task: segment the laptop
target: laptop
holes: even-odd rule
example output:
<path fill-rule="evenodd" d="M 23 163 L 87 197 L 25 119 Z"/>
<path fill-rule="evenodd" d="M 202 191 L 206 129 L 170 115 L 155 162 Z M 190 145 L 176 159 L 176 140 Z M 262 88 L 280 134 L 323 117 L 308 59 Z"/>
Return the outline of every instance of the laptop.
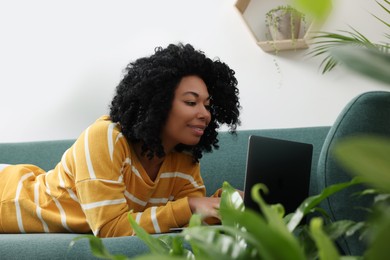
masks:
<path fill-rule="evenodd" d="M 309 191 L 310 178 L 313 148 L 312 144 L 298 142 L 260 136 L 251 135 L 249 138 L 246 171 L 244 190 L 244 206 L 261 213 L 260 209 L 257 203 L 252 200 L 251 194 L 251 190 L 254 185 L 258 183 L 262 183 L 266 185 L 268 189 L 268 194 L 262 194 L 263 199 L 269 204 L 281 203 L 284 206 L 286 214 L 294 212 L 299 205 L 308 197 Z"/>

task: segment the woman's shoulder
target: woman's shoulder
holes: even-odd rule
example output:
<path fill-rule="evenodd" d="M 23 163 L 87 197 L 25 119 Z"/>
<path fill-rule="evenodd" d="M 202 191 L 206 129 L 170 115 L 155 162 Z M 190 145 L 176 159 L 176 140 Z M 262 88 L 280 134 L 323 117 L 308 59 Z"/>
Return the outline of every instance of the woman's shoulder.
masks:
<path fill-rule="evenodd" d="M 91 125 L 92 126 L 96 125 L 99 126 L 106 126 L 106 127 L 110 125 L 111 124 L 116 124 L 112 122 L 111 118 L 107 115 L 103 115 L 101 116 L 94 121 Z"/>
<path fill-rule="evenodd" d="M 119 134 L 121 133 L 121 129 L 119 124 L 117 123 L 112 122 L 112 121 L 108 115 L 104 115 L 100 117 L 88 127 L 88 131 L 93 133 L 102 134 L 107 134 L 107 132 L 114 134 Z"/>
<path fill-rule="evenodd" d="M 120 124 L 112 122 L 109 116 L 103 115 L 96 120 L 91 124 L 88 127 L 79 137 L 78 140 L 84 142 L 88 140 L 90 144 L 108 146 L 106 145 L 112 146 L 116 144 L 121 144 L 123 145 L 127 143 L 121 131 Z"/>

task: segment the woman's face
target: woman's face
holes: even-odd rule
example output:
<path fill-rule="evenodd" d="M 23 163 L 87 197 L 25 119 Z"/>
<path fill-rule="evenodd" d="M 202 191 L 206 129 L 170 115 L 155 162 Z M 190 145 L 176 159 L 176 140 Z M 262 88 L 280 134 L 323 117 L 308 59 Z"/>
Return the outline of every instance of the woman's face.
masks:
<path fill-rule="evenodd" d="M 183 77 L 175 91 L 174 97 L 171 110 L 168 116 L 167 121 L 163 129 L 162 136 L 162 143 L 167 152 L 172 149 L 178 144 L 192 145 L 196 145 L 199 141 L 211 119 L 211 114 L 209 110 L 210 102 L 210 97 L 206 85 L 202 79 L 197 76 L 188 76 Z"/>

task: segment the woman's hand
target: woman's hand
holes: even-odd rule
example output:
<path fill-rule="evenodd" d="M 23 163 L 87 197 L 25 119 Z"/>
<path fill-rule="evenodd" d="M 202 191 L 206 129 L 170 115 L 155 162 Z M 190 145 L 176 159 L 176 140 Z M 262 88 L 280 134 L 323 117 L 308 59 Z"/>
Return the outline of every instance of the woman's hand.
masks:
<path fill-rule="evenodd" d="M 191 210 L 193 214 L 200 214 L 203 218 L 214 217 L 220 219 L 220 217 L 218 211 L 220 204 L 220 198 L 214 197 L 189 197 L 188 199 Z"/>
<path fill-rule="evenodd" d="M 222 190 L 220 190 L 216 192 L 215 197 L 189 197 L 188 199 L 190 208 L 193 214 L 199 214 L 204 218 L 216 218 L 220 220 L 219 212 L 218 212 L 220 205 L 220 195 Z M 244 197 L 244 192 L 240 190 L 237 190 L 237 191 L 243 200 Z"/>

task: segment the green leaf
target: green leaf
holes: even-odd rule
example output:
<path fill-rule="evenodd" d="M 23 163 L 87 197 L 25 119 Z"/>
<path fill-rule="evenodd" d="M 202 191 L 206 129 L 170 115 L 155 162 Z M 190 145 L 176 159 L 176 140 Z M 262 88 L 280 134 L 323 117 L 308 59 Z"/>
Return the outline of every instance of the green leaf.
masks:
<path fill-rule="evenodd" d="M 355 221 L 347 220 L 340 220 L 338 221 L 332 222 L 326 225 L 324 228 L 325 231 L 332 240 L 335 240 L 342 236 L 350 236 L 354 234 L 354 233 L 362 228 L 364 224 L 361 222 L 356 223 Z"/>
<path fill-rule="evenodd" d="M 187 230 L 190 230 L 195 227 L 200 227 L 202 224 L 202 216 L 198 214 L 193 214 L 191 218 L 190 217 L 189 227 L 182 232 L 182 235 L 185 235 Z M 203 257 L 203 253 L 202 249 L 197 246 L 197 244 L 192 242 L 193 241 L 187 238 L 187 241 L 188 239 L 190 244 L 194 255 L 199 256 L 197 257 L 201 258 Z"/>
<path fill-rule="evenodd" d="M 328 15 L 332 8 L 332 0 L 314 0 L 316 1 L 310 0 L 291 0 L 292 5 L 293 5 L 300 11 L 313 17 L 317 20 L 324 20 Z"/>
<path fill-rule="evenodd" d="M 139 226 L 133 218 L 131 214 L 129 212 L 128 217 L 128 219 L 137 236 L 146 244 L 153 253 L 162 254 L 169 254 L 170 248 L 166 246 L 167 245 L 160 240 L 156 238 L 155 238 L 146 232 L 143 228 Z"/>
<path fill-rule="evenodd" d="M 233 236 L 220 233 L 217 226 L 216 228 L 208 226 L 203 226 L 199 227 L 186 228 L 183 232 L 184 237 L 189 241 L 191 245 L 196 245 L 198 252 L 195 256 L 200 259 L 248 259 L 250 251 L 245 243 L 239 243 L 240 240 L 236 240 L 235 235 Z"/>
<path fill-rule="evenodd" d="M 213 226 L 201 226 L 201 216 L 195 215 L 191 218 L 189 228 L 185 229 L 182 234 L 190 244 L 196 257 L 201 259 L 219 255 L 221 256 L 225 253 L 234 252 L 239 255 L 246 254 L 244 249 L 241 253 L 240 249 L 243 245 L 239 240 L 237 236 L 226 236 L 222 234 Z M 223 209 L 229 209 L 243 211 L 244 209 L 243 201 L 238 191 L 232 187 L 229 183 L 225 182 L 223 184 L 220 206 L 220 211 L 223 227 L 233 226 L 238 228 L 235 220 L 229 216 L 224 217 Z M 210 241 L 207 243 L 204 241 Z"/>
<path fill-rule="evenodd" d="M 87 239 L 89 240 L 89 244 L 93 255 L 99 258 L 116 260 L 129 259 L 125 256 L 121 255 L 114 255 L 110 254 L 104 245 L 101 239 L 102 238 L 97 237 L 93 235 L 85 235 L 77 237 L 71 241 L 70 247 L 74 245 L 76 241 L 83 239 Z"/>
<path fill-rule="evenodd" d="M 365 182 L 379 189 L 388 193 L 390 192 L 390 139 L 388 138 L 369 135 L 360 135 L 357 136 L 345 138 L 335 145 L 334 151 L 333 151 L 336 157 L 346 169 L 348 169 L 352 174 L 360 176 Z"/>
<path fill-rule="evenodd" d="M 202 216 L 199 214 L 193 214 L 190 219 L 189 223 L 189 227 L 201 226 L 202 224 Z"/>
<path fill-rule="evenodd" d="M 313 42 L 314 48 L 307 54 L 314 57 L 326 54 L 325 58 L 323 60 L 320 65 L 323 69 L 322 74 L 331 71 L 334 67 L 340 63 L 344 63 L 343 59 L 336 56 L 332 51 L 340 47 L 346 46 L 351 47 L 355 47 L 359 46 L 363 48 L 376 49 L 381 52 L 388 53 L 389 47 L 388 45 L 379 44 L 371 42 L 368 38 L 352 27 L 351 26 L 351 31 L 341 30 L 340 33 L 318 32 L 316 36 L 313 37 L 314 43 Z"/>
<path fill-rule="evenodd" d="M 236 209 L 239 211 L 243 211 L 245 207 L 244 206 L 243 200 L 239 192 L 234 188 L 227 182 L 225 181 L 223 184 L 221 198 L 220 207 L 222 207 Z"/>
<path fill-rule="evenodd" d="M 158 237 L 159 240 L 166 245 L 167 248 L 170 248 L 169 253 L 170 256 L 180 256 L 189 257 L 193 255 L 191 251 L 190 251 L 184 247 L 184 239 L 183 237 L 179 235 L 168 234 L 166 235 L 162 235 Z"/>
<path fill-rule="evenodd" d="M 322 68 L 322 74 L 330 71 L 339 64 L 344 64 L 350 69 L 354 70 L 354 71 L 386 83 L 389 83 L 390 79 L 388 66 L 389 62 L 390 48 L 390 43 L 375 43 L 371 41 L 357 30 L 352 27 L 352 31 L 342 31 L 339 33 L 317 32 L 315 37 L 311 37 L 314 41 L 312 50 L 308 54 L 314 57 L 321 55 L 325 55 L 325 57 L 320 64 L 320 68 Z M 292 0 L 295 4 L 305 6 L 305 8 L 312 9 L 321 8 L 322 0 L 318 1 L 308 0 Z M 390 11 L 388 7 L 378 1 L 375 2 L 386 12 L 390 15 Z M 377 16 L 372 14 L 378 21 L 389 28 L 390 24 Z M 386 0 L 382 0 L 388 5 L 390 5 L 390 1 Z M 385 32 L 385 36 L 390 40 L 390 35 Z M 319 5 L 316 7 L 312 7 L 309 5 Z"/>
<path fill-rule="evenodd" d="M 334 184 L 323 189 L 320 194 L 308 197 L 304 200 L 290 218 L 290 220 L 287 225 L 289 231 L 292 232 L 299 224 L 302 220 L 304 216 L 310 212 L 322 201 L 335 193 L 362 182 L 362 180 L 358 178 L 353 178 L 351 181 L 342 183 Z"/>
<path fill-rule="evenodd" d="M 384 5 L 380 3 L 377 1 L 376 1 L 379 6 L 386 12 L 389 14 L 390 14 L 390 12 L 389 8 L 388 8 Z M 388 27 L 390 27 L 390 24 L 386 22 L 380 18 L 375 15 L 372 15 L 382 23 Z M 384 0 L 384 2 L 390 5 L 390 2 L 386 0 Z"/>
<path fill-rule="evenodd" d="M 326 234 L 322 229 L 322 219 L 320 218 L 313 218 L 310 223 L 310 228 L 311 234 L 317 246 L 318 250 L 319 259 L 322 260 L 335 259 L 339 259 L 340 257 L 336 247 L 335 246 L 332 241 Z"/>
<path fill-rule="evenodd" d="M 381 194 L 377 195 L 374 199 L 374 203 L 389 202 L 390 202 L 390 194 Z"/>
<path fill-rule="evenodd" d="M 189 258 L 177 256 L 164 255 L 158 254 L 146 254 L 148 255 L 143 255 L 137 256 L 133 258 L 130 259 L 135 260 L 186 260 L 190 259 L 193 260 L 193 258 Z"/>
<path fill-rule="evenodd" d="M 223 184 L 221 197 L 220 208 L 221 209 L 234 209 L 238 211 L 243 211 L 245 208 L 242 197 L 241 196 L 237 190 L 231 186 L 228 182 L 224 182 Z M 228 217 L 224 217 L 227 216 L 223 214 L 222 213 L 221 218 L 222 225 L 231 226 L 237 225 L 236 224 L 235 220 Z"/>
<path fill-rule="evenodd" d="M 253 239 L 244 238 L 244 236 L 239 236 L 238 239 L 242 238 L 245 239 L 246 244 L 252 245 L 257 251 L 261 258 L 268 259 L 306 259 L 303 251 L 294 235 L 288 231 L 282 218 L 282 214 L 280 210 L 280 206 L 269 205 L 262 199 L 260 191 L 264 191 L 267 192 L 267 187 L 261 183 L 254 185 L 251 191 L 252 198 L 259 204 L 262 214 L 260 214 L 249 209 L 242 211 L 241 207 L 221 207 L 220 210 L 221 216 L 230 223 L 234 222 L 236 225 L 232 228 L 236 228 L 237 232 L 244 231 L 250 234 Z M 283 247 L 283 251 L 279 249 Z"/>
<path fill-rule="evenodd" d="M 390 254 L 390 249 L 389 245 L 390 237 L 390 209 L 388 206 L 386 210 L 381 214 L 379 218 L 376 218 L 374 223 L 372 223 L 375 227 L 376 231 L 374 236 L 365 254 L 365 259 L 371 260 L 382 259 L 387 259 Z"/>
<path fill-rule="evenodd" d="M 252 188 L 251 192 L 252 198 L 255 202 L 257 202 L 265 219 L 266 219 L 269 225 L 278 230 L 282 233 L 289 234 L 289 232 L 283 220 L 284 212 L 283 206 L 281 204 L 271 205 L 271 206 L 266 203 L 261 196 L 261 191 L 265 192 L 263 193 L 268 193 L 268 189 L 264 184 L 260 183 L 259 184 L 255 184 Z"/>
<path fill-rule="evenodd" d="M 354 46 L 341 46 L 330 50 L 332 57 L 338 61 L 342 61 L 342 63 L 350 69 L 363 75 L 371 78 L 385 83 L 390 84 L 390 54 L 371 48 L 365 48 Z"/>
<path fill-rule="evenodd" d="M 183 241 L 181 237 L 175 236 L 167 236 L 171 238 L 172 238 L 171 243 L 171 249 L 169 253 L 169 255 L 174 256 L 182 256 L 186 254 L 183 244 Z"/>
<path fill-rule="evenodd" d="M 279 223 L 275 224 L 274 222 L 284 222 L 278 217 L 277 219 L 273 219 L 266 221 L 262 215 L 247 208 L 244 212 L 235 211 L 231 209 L 224 209 L 224 214 L 232 216 L 234 218 L 241 228 L 236 230 L 244 230 L 250 234 L 256 242 L 246 239 L 246 242 L 256 248 L 261 259 L 306 259 L 303 251 L 299 244 L 299 243 L 295 236 L 287 231 L 286 227 L 280 229 Z M 261 211 L 265 211 L 263 207 Z M 283 248 L 283 250 L 279 249 Z"/>

